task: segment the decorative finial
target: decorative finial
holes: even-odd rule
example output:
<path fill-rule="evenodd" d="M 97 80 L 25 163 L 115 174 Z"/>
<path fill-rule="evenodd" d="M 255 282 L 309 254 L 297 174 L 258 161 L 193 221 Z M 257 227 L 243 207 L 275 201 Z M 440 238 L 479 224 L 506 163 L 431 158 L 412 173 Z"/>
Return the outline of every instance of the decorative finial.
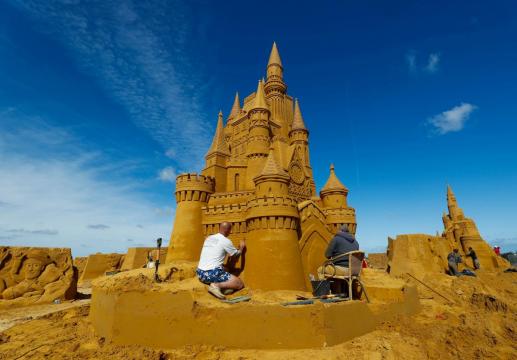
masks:
<path fill-rule="evenodd" d="M 292 127 L 293 130 L 307 130 L 304 123 L 303 116 L 302 116 L 300 108 L 298 99 L 295 99 L 295 104 L 293 120 Z"/>
<path fill-rule="evenodd" d="M 253 101 L 251 109 L 264 109 L 269 110 L 269 107 L 266 100 L 266 96 L 264 90 L 264 86 L 263 82 L 259 79 L 257 90 L 255 94 L 255 97 Z"/>
<path fill-rule="evenodd" d="M 273 42 L 273 44 L 269 59 L 268 64 L 268 66 L 273 64 L 278 65 L 282 68 L 282 64 L 281 60 L 276 43 L 277 42 Z"/>
<path fill-rule="evenodd" d="M 238 92 L 236 92 L 234 101 L 229 117 L 228 115 L 228 119 L 233 119 L 241 112 L 239 96 Z"/>

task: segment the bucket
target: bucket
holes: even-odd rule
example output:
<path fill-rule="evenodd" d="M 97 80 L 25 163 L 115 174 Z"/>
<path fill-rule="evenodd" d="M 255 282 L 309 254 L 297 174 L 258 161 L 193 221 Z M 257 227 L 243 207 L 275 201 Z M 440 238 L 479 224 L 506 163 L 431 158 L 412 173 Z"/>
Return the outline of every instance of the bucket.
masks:
<path fill-rule="evenodd" d="M 311 282 L 313 290 L 313 296 L 319 296 L 326 295 L 330 294 L 330 282 L 327 280 L 312 280 Z"/>

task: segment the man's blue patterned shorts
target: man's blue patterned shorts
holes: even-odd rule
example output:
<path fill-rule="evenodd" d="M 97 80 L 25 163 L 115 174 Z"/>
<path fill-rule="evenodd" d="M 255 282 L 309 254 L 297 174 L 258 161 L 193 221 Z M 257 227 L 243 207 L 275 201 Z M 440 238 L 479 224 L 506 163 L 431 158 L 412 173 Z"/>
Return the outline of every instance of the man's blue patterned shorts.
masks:
<path fill-rule="evenodd" d="M 224 267 L 217 267 L 217 268 L 209 270 L 202 270 L 198 268 L 196 271 L 196 273 L 200 281 L 207 284 L 224 282 L 229 280 L 231 274 L 227 272 L 222 268 Z"/>

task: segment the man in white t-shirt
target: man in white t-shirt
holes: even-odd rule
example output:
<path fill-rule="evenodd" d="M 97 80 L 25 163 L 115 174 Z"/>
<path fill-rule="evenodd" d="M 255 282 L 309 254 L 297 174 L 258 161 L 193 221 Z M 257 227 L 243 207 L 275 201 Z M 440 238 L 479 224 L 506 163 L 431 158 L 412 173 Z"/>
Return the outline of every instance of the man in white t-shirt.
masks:
<path fill-rule="evenodd" d="M 229 273 L 222 267 L 226 256 L 235 257 L 239 257 L 246 246 L 244 239 L 240 243 L 239 249 L 235 248 L 231 240 L 226 237 L 230 235 L 232 227 L 231 223 L 225 222 L 220 224 L 219 233 L 209 236 L 205 239 L 201 253 L 200 259 L 196 273 L 200 281 L 209 285 L 208 291 L 213 295 L 220 299 L 226 298 L 221 291 L 226 289 L 239 290 L 243 288 L 244 284 L 240 278 Z"/>

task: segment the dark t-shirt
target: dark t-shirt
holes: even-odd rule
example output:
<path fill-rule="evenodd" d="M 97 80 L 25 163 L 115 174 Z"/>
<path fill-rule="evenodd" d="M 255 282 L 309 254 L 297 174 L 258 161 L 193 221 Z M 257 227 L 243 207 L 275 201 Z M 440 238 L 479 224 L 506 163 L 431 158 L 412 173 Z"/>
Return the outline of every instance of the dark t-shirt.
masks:
<path fill-rule="evenodd" d="M 351 233 L 347 232 L 339 231 L 333 238 L 328 245 L 325 255 L 328 258 L 335 257 L 342 254 L 350 252 L 350 251 L 359 250 L 359 245 L 355 238 Z M 348 257 L 342 257 L 333 264 L 340 266 L 349 267 L 349 261 Z"/>
<path fill-rule="evenodd" d="M 472 250 L 466 255 L 472 258 L 472 260 L 476 260 L 477 258 L 477 256 L 474 250 Z"/>

